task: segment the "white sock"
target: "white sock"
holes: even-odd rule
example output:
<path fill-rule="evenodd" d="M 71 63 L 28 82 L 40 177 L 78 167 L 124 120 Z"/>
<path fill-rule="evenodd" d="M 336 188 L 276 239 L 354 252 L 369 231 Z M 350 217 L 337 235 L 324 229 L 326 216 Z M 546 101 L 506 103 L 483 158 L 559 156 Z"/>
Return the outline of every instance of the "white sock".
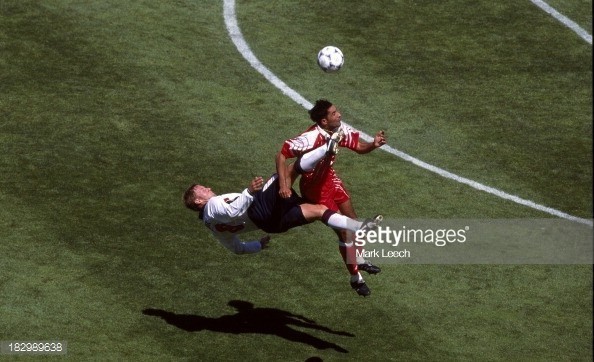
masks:
<path fill-rule="evenodd" d="M 340 229 L 354 231 L 354 232 L 360 229 L 363 223 L 345 216 L 337 213 L 335 213 L 328 218 L 327 224 L 331 227 L 335 229 Z"/>
<path fill-rule="evenodd" d="M 324 158 L 326 154 L 326 146 L 321 146 L 311 151 L 306 153 L 302 157 L 297 160 L 299 167 L 305 172 L 309 172 L 313 171 L 313 170 L 320 160 Z"/>
<path fill-rule="evenodd" d="M 364 281 L 360 273 L 359 272 L 355 275 L 352 275 L 351 278 L 351 282 L 355 282 Z"/>

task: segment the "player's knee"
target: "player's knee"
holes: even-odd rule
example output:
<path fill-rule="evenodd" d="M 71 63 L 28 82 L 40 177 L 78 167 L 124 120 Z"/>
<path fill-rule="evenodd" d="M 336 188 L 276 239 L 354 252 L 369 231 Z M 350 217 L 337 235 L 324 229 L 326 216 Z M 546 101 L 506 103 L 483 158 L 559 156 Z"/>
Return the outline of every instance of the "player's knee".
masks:
<path fill-rule="evenodd" d="M 326 206 L 317 204 L 309 204 L 307 208 L 309 212 L 314 218 L 319 220 L 323 220 L 324 217 L 327 210 L 328 211 L 329 210 Z"/>
<path fill-rule="evenodd" d="M 324 219 L 323 218 L 326 212 L 327 211 L 329 210 L 326 206 L 322 205 L 313 205 L 314 207 L 315 212 L 316 216 L 320 219 Z"/>
<path fill-rule="evenodd" d="M 327 209 L 326 207 L 322 205 L 312 204 L 302 204 L 301 206 L 300 204 L 301 211 L 306 220 L 312 221 L 315 220 L 320 220 L 324 217 L 324 213 Z"/>

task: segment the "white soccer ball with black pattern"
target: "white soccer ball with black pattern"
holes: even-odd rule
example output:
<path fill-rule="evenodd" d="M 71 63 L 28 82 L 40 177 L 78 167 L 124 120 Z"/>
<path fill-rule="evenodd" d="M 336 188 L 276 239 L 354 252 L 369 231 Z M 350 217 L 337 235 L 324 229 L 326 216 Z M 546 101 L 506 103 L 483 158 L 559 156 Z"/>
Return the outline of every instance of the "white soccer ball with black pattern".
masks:
<path fill-rule="evenodd" d="M 341 50 L 334 46 L 327 46 L 319 51 L 318 56 L 318 64 L 323 71 L 328 72 L 335 72 L 341 69 L 344 63 L 344 56 Z"/>

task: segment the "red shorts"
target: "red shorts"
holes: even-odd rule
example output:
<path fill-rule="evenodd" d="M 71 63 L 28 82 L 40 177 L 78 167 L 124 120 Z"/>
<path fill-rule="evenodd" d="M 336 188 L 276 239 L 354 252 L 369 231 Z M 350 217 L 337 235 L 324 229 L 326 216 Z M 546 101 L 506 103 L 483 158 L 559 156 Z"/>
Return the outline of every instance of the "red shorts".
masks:
<path fill-rule="evenodd" d="M 344 186 L 342 181 L 336 174 L 326 178 L 320 182 L 315 182 L 301 176 L 300 185 L 301 196 L 311 203 L 324 205 L 333 211 L 339 212 L 338 205 L 344 203 L 350 199 L 348 192 Z"/>

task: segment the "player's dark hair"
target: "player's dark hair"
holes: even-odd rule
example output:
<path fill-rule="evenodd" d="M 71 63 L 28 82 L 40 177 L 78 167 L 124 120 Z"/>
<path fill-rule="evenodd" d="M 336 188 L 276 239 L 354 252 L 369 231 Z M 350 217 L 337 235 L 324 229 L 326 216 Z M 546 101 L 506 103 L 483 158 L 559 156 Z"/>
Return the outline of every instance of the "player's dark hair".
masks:
<path fill-rule="evenodd" d="M 194 188 L 198 185 L 196 184 L 192 184 L 185 192 L 183 196 L 183 201 L 186 207 L 194 211 L 200 212 L 201 211 L 198 205 L 196 205 L 195 200 L 195 195 Z"/>
<path fill-rule="evenodd" d="M 319 123 L 322 119 L 326 118 L 328 110 L 332 105 L 332 103 L 325 99 L 319 99 L 321 100 L 317 100 L 315 104 L 308 112 L 310 116 L 310 119 L 316 123 Z"/>

